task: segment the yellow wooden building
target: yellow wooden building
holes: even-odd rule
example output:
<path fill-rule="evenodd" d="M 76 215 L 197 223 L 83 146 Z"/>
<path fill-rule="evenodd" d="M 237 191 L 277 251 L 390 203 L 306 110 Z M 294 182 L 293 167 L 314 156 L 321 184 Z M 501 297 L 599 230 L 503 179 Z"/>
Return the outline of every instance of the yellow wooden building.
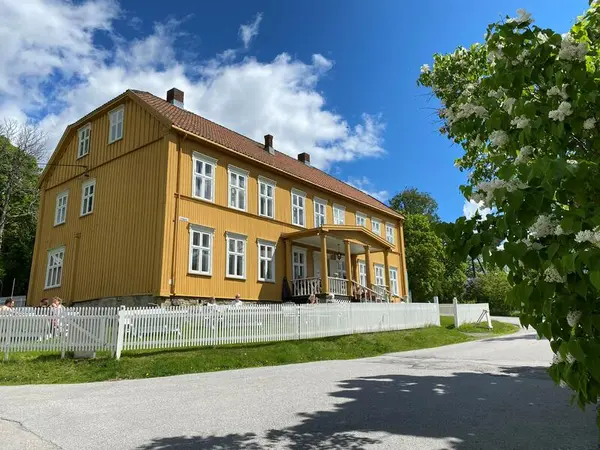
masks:
<path fill-rule="evenodd" d="M 311 293 L 358 300 L 399 301 L 407 292 L 402 216 L 374 198 L 310 165 L 310 154 L 302 153 L 296 159 L 275 150 L 271 134 L 261 144 L 184 109 L 182 91 L 170 89 L 165 100 L 146 92 L 129 90 L 67 127 L 40 179 L 41 200 L 28 297 L 30 305 L 45 297 L 60 296 L 68 303 L 109 304 L 145 304 L 177 299 L 232 299 L 238 292 L 244 300 L 304 299 Z"/>

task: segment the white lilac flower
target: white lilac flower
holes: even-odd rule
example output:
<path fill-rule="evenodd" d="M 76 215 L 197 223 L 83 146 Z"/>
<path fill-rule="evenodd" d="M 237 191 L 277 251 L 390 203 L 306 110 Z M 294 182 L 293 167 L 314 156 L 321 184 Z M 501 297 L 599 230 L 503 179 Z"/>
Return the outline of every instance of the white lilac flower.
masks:
<path fill-rule="evenodd" d="M 561 225 L 558 225 L 555 230 L 554 233 L 556 236 L 560 236 L 566 234 L 564 230 Z"/>
<path fill-rule="evenodd" d="M 430 66 L 427 64 L 423 64 L 420 69 L 420 71 L 422 74 L 427 73 L 429 73 L 431 70 Z"/>
<path fill-rule="evenodd" d="M 505 132 L 501 130 L 497 130 L 492 132 L 489 138 L 492 146 L 497 147 L 501 147 L 505 145 L 509 142 L 509 138 L 506 132 Z"/>
<path fill-rule="evenodd" d="M 563 121 L 568 116 L 572 114 L 572 108 L 570 103 L 564 101 L 560 103 L 560 104 L 557 110 L 550 111 L 548 117 L 553 120 Z"/>
<path fill-rule="evenodd" d="M 558 223 L 548 215 L 540 215 L 532 226 L 528 230 L 531 236 L 538 239 L 554 234 Z"/>
<path fill-rule="evenodd" d="M 596 124 L 596 119 L 592 117 L 585 120 L 583 125 L 584 129 L 589 130 L 594 128 Z"/>
<path fill-rule="evenodd" d="M 578 161 L 570 159 L 565 161 L 567 162 L 566 163 L 571 165 L 576 166 L 578 165 Z"/>
<path fill-rule="evenodd" d="M 553 355 L 553 359 L 552 363 L 555 364 L 557 364 L 563 362 L 563 359 L 560 353 L 557 353 Z"/>
<path fill-rule="evenodd" d="M 529 56 L 529 52 L 527 50 L 523 50 L 517 57 L 517 61 L 520 63 L 524 62 L 527 57 Z M 513 65 L 517 65 L 514 63 L 513 61 Z"/>
<path fill-rule="evenodd" d="M 490 90 L 488 93 L 488 97 L 493 98 L 497 98 L 501 95 L 495 90 Z"/>
<path fill-rule="evenodd" d="M 534 149 L 530 146 L 525 146 L 520 149 L 519 155 L 516 158 L 514 162 L 516 163 L 514 164 L 522 164 L 527 162 L 532 154 Z"/>
<path fill-rule="evenodd" d="M 537 36 L 538 40 L 542 43 L 543 43 L 547 42 L 549 38 L 548 37 L 547 35 L 540 31 L 541 32 L 538 32 L 536 36 Z"/>
<path fill-rule="evenodd" d="M 571 310 L 568 314 L 566 319 L 569 325 L 569 326 L 574 327 L 578 324 L 581 318 L 583 312 L 575 310 Z"/>
<path fill-rule="evenodd" d="M 572 364 L 576 361 L 576 358 L 572 355 L 569 353 L 567 353 L 566 358 L 567 363 Z"/>
<path fill-rule="evenodd" d="M 593 230 L 589 230 L 579 231 L 575 236 L 575 242 L 580 243 L 584 243 L 588 242 L 600 248 L 600 232 L 597 227 Z"/>
<path fill-rule="evenodd" d="M 584 61 L 586 55 L 588 51 L 588 47 L 586 43 L 582 42 L 577 42 L 568 34 L 563 37 L 560 50 L 558 56 L 559 59 L 570 61 Z"/>
<path fill-rule="evenodd" d="M 495 190 L 503 188 L 509 192 L 513 192 L 518 189 L 524 189 L 528 186 L 526 184 L 517 179 L 506 182 L 506 181 L 499 179 L 493 179 L 495 180 L 481 182 L 476 187 L 477 191 L 473 196 L 473 200 L 478 203 L 483 202 L 484 206 L 488 206 L 492 203 Z"/>
<path fill-rule="evenodd" d="M 510 114 L 516 101 L 516 99 L 514 98 L 508 98 L 502 103 L 502 107 Z"/>
<path fill-rule="evenodd" d="M 517 17 L 508 19 L 507 22 L 520 24 L 529 22 L 530 23 L 534 22 L 534 21 L 531 17 L 531 13 L 528 13 L 525 9 L 519 8 L 521 9 L 517 9 Z"/>
<path fill-rule="evenodd" d="M 511 125 L 516 126 L 516 128 L 521 129 L 526 128 L 530 123 L 529 119 L 525 116 L 517 116 L 519 117 L 515 117 L 511 122 Z"/>
<path fill-rule="evenodd" d="M 557 269 L 552 265 L 551 264 L 544 272 L 544 281 L 548 282 L 549 283 L 563 283 L 567 280 L 566 279 L 565 277 L 561 276 Z"/>
<path fill-rule="evenodd" d="M 475 105 L 470 103 L 466 103 L 458 106 L 458 108 L 453 119 L 453 120 L 457 120 L 468 117 L 474 115 L 479 118 L 487 118 L 488 114 L 487 110 L 482 106 Z"/>
<path fill-rule="evenodd" d="M 559 96 L 564 100 L 568 99 L 568 95 L 565 89 L 569 86 L 567 84 L 563 84 L 561 88 L 560 89 L 556 86 L 551 87 L 547 92 L 548 97 L 549 96 Z"/>

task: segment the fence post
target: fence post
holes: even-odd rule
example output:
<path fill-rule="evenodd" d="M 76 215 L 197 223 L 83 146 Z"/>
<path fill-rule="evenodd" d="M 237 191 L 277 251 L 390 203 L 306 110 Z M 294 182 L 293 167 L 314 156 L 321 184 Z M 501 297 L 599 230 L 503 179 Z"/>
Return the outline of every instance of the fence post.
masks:
<path fill-rule="evenodd" d="M 62 307 L 64 308 L 60 308 L 58 327 L 60 335 L 61 343 L 61 359 L 65 359 L 66 350 L 68 335 L 68 324 L 66 319 L 65 321 L 66 313 L 66 308 Z"/>
<path fill-rule="evenodd" d="M 125 318 L 126 312 L 124 306 L 122 306 L 118 313 L 117 319 L 118 323 L 118 328 L 117 339 L 116 343 L 115 356 L 116 360 L 119 360 L 122 352 L 124 339 L 125 323 Z"/>
<path fill-rule="evenodd" d="M 301 310 L 300 305 L 296 305 L 297 311 L 297 340 L 300 340 L 300 330 L 301 314 Z"/>
<path fill-rule="evenodd" d="M 486 310 L 486 314 L 488 323 L 488 327 L 489 329 L 493 329 L 493 327 L 491 319 L 491 315 L 489 310 L 490 309 Z"/>
<path fill-rule="evenodd" d="M 457 328 L 460 326 L 459 321 L 458 302 L 457 298 L 455 297 L 453 298 L 454 314 L 454 320 L 455 328 Z"/>
<path fill-rule="evenodd" d="M 4 344 L 4 362 L 8 361 L 9 352 L 11 339 L 12 335 L 12 327 L 13 329 L 12 323 L 16 320 L 10 320 L 7 315 L 6 321 L 7 325 L 7 331 Z"/>

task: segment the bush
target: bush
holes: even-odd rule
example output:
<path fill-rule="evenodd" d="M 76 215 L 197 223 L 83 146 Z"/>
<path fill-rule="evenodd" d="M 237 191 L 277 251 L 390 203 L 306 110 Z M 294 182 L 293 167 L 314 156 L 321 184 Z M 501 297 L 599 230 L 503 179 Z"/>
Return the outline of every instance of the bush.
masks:
<path fill-rule="evenodd" d="M 465 302 L 480 303 L 489 303 L 491 315 L 509 315 L 512 309 L 506 301 L 507 294 L 511 288 L 507 279 L 507 275 L 504 271 L 498 270 L 493 270 L 472 279 L 468 280 L 465 298 Z"/>

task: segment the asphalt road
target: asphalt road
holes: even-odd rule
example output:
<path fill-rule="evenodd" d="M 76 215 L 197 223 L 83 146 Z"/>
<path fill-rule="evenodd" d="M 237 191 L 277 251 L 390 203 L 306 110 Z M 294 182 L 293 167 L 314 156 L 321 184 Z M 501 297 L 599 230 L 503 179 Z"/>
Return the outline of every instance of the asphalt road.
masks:
<path fill-rule="evenodd" d="M 4 450 L 21 449 L 252 449 L 451 449 L 462 450 L 497 449 L 596 449 L 595 410 L 589 409 L 584 413 L 569 404 L 570 392 L 555 386 L 544 371 L 552 356 L 547 342 L 537 340 L 534 333 L 522 331 L 511 336 L 426 350 L 394 354 L 361 360 L 324 362 L 153 379 L 74 385 L 0 387 L 0 448 Z"/>

